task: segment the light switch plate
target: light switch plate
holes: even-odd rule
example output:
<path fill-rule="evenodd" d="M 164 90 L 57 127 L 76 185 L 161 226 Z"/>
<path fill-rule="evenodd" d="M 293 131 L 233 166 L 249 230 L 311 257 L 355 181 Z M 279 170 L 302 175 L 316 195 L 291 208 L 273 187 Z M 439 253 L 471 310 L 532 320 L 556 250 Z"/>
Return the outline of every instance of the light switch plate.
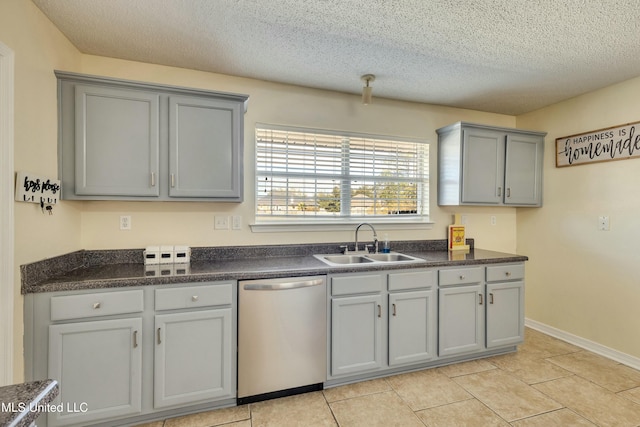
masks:
<path fill-rule="evenodd" d="M 229 229 L 229 217 L 225 215 L 216 215 L 215 217 L 215 221 L 214 228 L 217 230 L 222 230 Z"/>

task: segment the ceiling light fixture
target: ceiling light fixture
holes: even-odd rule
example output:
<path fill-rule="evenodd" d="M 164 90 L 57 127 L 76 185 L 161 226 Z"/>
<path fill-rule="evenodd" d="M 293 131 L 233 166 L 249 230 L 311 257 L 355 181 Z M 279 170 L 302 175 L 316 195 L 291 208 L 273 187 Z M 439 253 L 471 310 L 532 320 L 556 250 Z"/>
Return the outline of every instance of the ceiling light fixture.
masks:
<path fill-rule="evenodd" d="M 368 74 L 361 76 L 361 80 L 362 80 L 367 84 L 363 87 L 362 96 L 362 103 L 365 105 L 372 103 L 372 87 L 369 86 L 369 83 L 375 80 L 375 76 L 372 74 Z"/>

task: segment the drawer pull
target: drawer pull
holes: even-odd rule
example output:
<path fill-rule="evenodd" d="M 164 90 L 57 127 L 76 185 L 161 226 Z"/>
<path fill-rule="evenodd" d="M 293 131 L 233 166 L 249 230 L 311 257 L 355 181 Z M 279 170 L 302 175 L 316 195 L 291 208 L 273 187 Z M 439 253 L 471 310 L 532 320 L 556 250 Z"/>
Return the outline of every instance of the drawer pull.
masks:
<path fill-rule="evenodd" d="M 479 305 L 483 305 L 483 295 L 481 294 L 479 294 Z"/>
<path fill-rule="evenodd" d="M 392 304 L 393 311 L 392 315 L 395 316 L 396 316 L 396 304 L 394 304 L 396 303 Z"/>
<path fill-rule="evenodd" d="M 491 293 L 489 294 L 490 298 L 490 304 L 494 304 L 494 297 L 493 293 Z"/>
<path fill-rule="evenodd" d="M 93 309 L 100 309 L 101 307 L 101 303 L 99 302 L 97 302 L 93 304 Z"/>
<path fill-rule="evenodd" d="M 509 277 L 511 276 L 511 272 L 510 271 L 506 271 L 505 274 L 508 278 Z"/>
<path fill-rule="evenodd" d="M 137 338 L 138 332 L 136 329 L 133 334 L 133 347 L 136 348 L 138 347 L 138 342 Z"/>
<path fill-rule="evenodd" d="M 161 328 L 157 328 L 157 343 L 160 344 L 162 343 L 161 338 Z"/>
<path fill-rule="evenodd" d="M 459 278 L 460 280 L 464 280 L 465 279 L 465 275 L 460 275 Z"/>
<path fill-rule="evenodd" d="M 191 299 L 192 299 L 192 302 L 197 302 L 199 298 L 198 295 L 193 295 Z"/>

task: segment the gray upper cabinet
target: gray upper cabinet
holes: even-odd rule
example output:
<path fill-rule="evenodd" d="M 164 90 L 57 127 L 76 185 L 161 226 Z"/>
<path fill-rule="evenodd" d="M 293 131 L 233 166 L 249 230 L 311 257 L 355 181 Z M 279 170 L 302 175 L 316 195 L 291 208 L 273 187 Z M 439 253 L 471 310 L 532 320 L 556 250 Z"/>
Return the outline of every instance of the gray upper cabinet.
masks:
<path fill-rule="evenodd" d="M 179 96 L 170 96 L 169 101 L 170 120 L 169 131 L 169 155 L 170 181 L 169 196 L 175 197 L 234 198 L 240 194 L 241 172 L 242 166 L 240 144 L 236 143 L 241 133 L 242 104 L 233 101 Z"/>
<path fill-rule="evenodd" d="M 159 196 L 159 187 L 155 182 L 159 169 L 159 95 L 149 92 L 84 85 L 75 85 L 75 194 L 81 196 Z"/>
<path fill-rule="evenodd" d="M 460 122 L 438 130 L 438 166 L 439 170 L 438 191 L 438 205 L 475 205 L 542 206 L 542 181 L 544 137 L 547 133 L 493 127 Z"/>
<path fill-rule="evenodd" d="M 243 198 L 243 117 L 248 96 L 127 81 L 62 72 L 57 71 L 59 99 L 59 173 L 62 183 L 62 198 L 70 200 L 137 200 L 222 201 L 241 202 Z"/>

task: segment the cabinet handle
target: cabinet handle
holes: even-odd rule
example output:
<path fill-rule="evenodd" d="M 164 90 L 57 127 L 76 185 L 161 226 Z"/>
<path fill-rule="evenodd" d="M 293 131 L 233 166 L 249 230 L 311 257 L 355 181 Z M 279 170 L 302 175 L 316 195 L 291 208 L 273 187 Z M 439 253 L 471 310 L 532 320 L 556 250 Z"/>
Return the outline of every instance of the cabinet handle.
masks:
<path fill-rule="evenodd" d="M 500 187 L 498 187 L 498 197 L 501 197 L 502 195 L 502 188 Z"/>
<path fill-rule="evenodd" d="M 171 181 L 171 187 L 174 188 L 175 188 L 175 174 L 172 173 L 170 177 Z"/>
<path fill-rule="evenodd" d="M 505 274 L 508 278 L 509 277 L 511 276 L 511 272 L 510 271 L 506 271 Z"/>
<path fill-rule="evenodd" d="M 151 187 L 155 187 L 155 173 L 153 172 L 151 172 Z"/>
<path fill-rule="evenodd" d="M 510 198 L 510 188 L 507 188 L 506 191 L 507 193 L 506 194 L 507 198 Z"/>
<path fill-rule="evenodd" d="M 459 278 L 460 280 L 464 280 L 465 279 L 465 275 L 460 275 Z"/>
<path fill-rule="evenodd" d="M 136 329 L 133 334 L 133 347 L 136 348 L 138 347 L 138 342 L 137 338 L 138 332 Z"/>
<path fill-rule="evenodd" d="M 161 328 L 157 328 L 157 343 L 160 344 L 162 343 L 161 338 Z"/>
<path fill-rule="evenodd" d="M 378 308 L 378 317 L 380 318 L 382 315 L 381 309 L 381 305 L 378 304 L 377 306 Z"/>
<path fill-rule="evenodd" d="M 192 302 L 197 302 L 199 298 L 198 295 L 193 295 L 191 299 L 192 299 Z"/>
<path fill-rule="evenodd" d="M 101 307 L 101 303 L 99 302 L 97 302 L 93 304 L 93 309 L 100 309 Z"/>
<path fill-rule="evenodd" d="M 490 298 L 490 304 L 494 304 L 494 297 L 493 293 L 491 293 L 489 294 Z"/>
<path fill-rule="evenodd" d="M 394 303 L 393 305 L 392 303 L 393 313 L 392 312 L 393 316 L 396 316 L 396 304 Z"/>
<path fill-rule="evenodd" d="M 479 294 L 479 305 L 483 305 L 483 295 L 481 294 Z"/>

